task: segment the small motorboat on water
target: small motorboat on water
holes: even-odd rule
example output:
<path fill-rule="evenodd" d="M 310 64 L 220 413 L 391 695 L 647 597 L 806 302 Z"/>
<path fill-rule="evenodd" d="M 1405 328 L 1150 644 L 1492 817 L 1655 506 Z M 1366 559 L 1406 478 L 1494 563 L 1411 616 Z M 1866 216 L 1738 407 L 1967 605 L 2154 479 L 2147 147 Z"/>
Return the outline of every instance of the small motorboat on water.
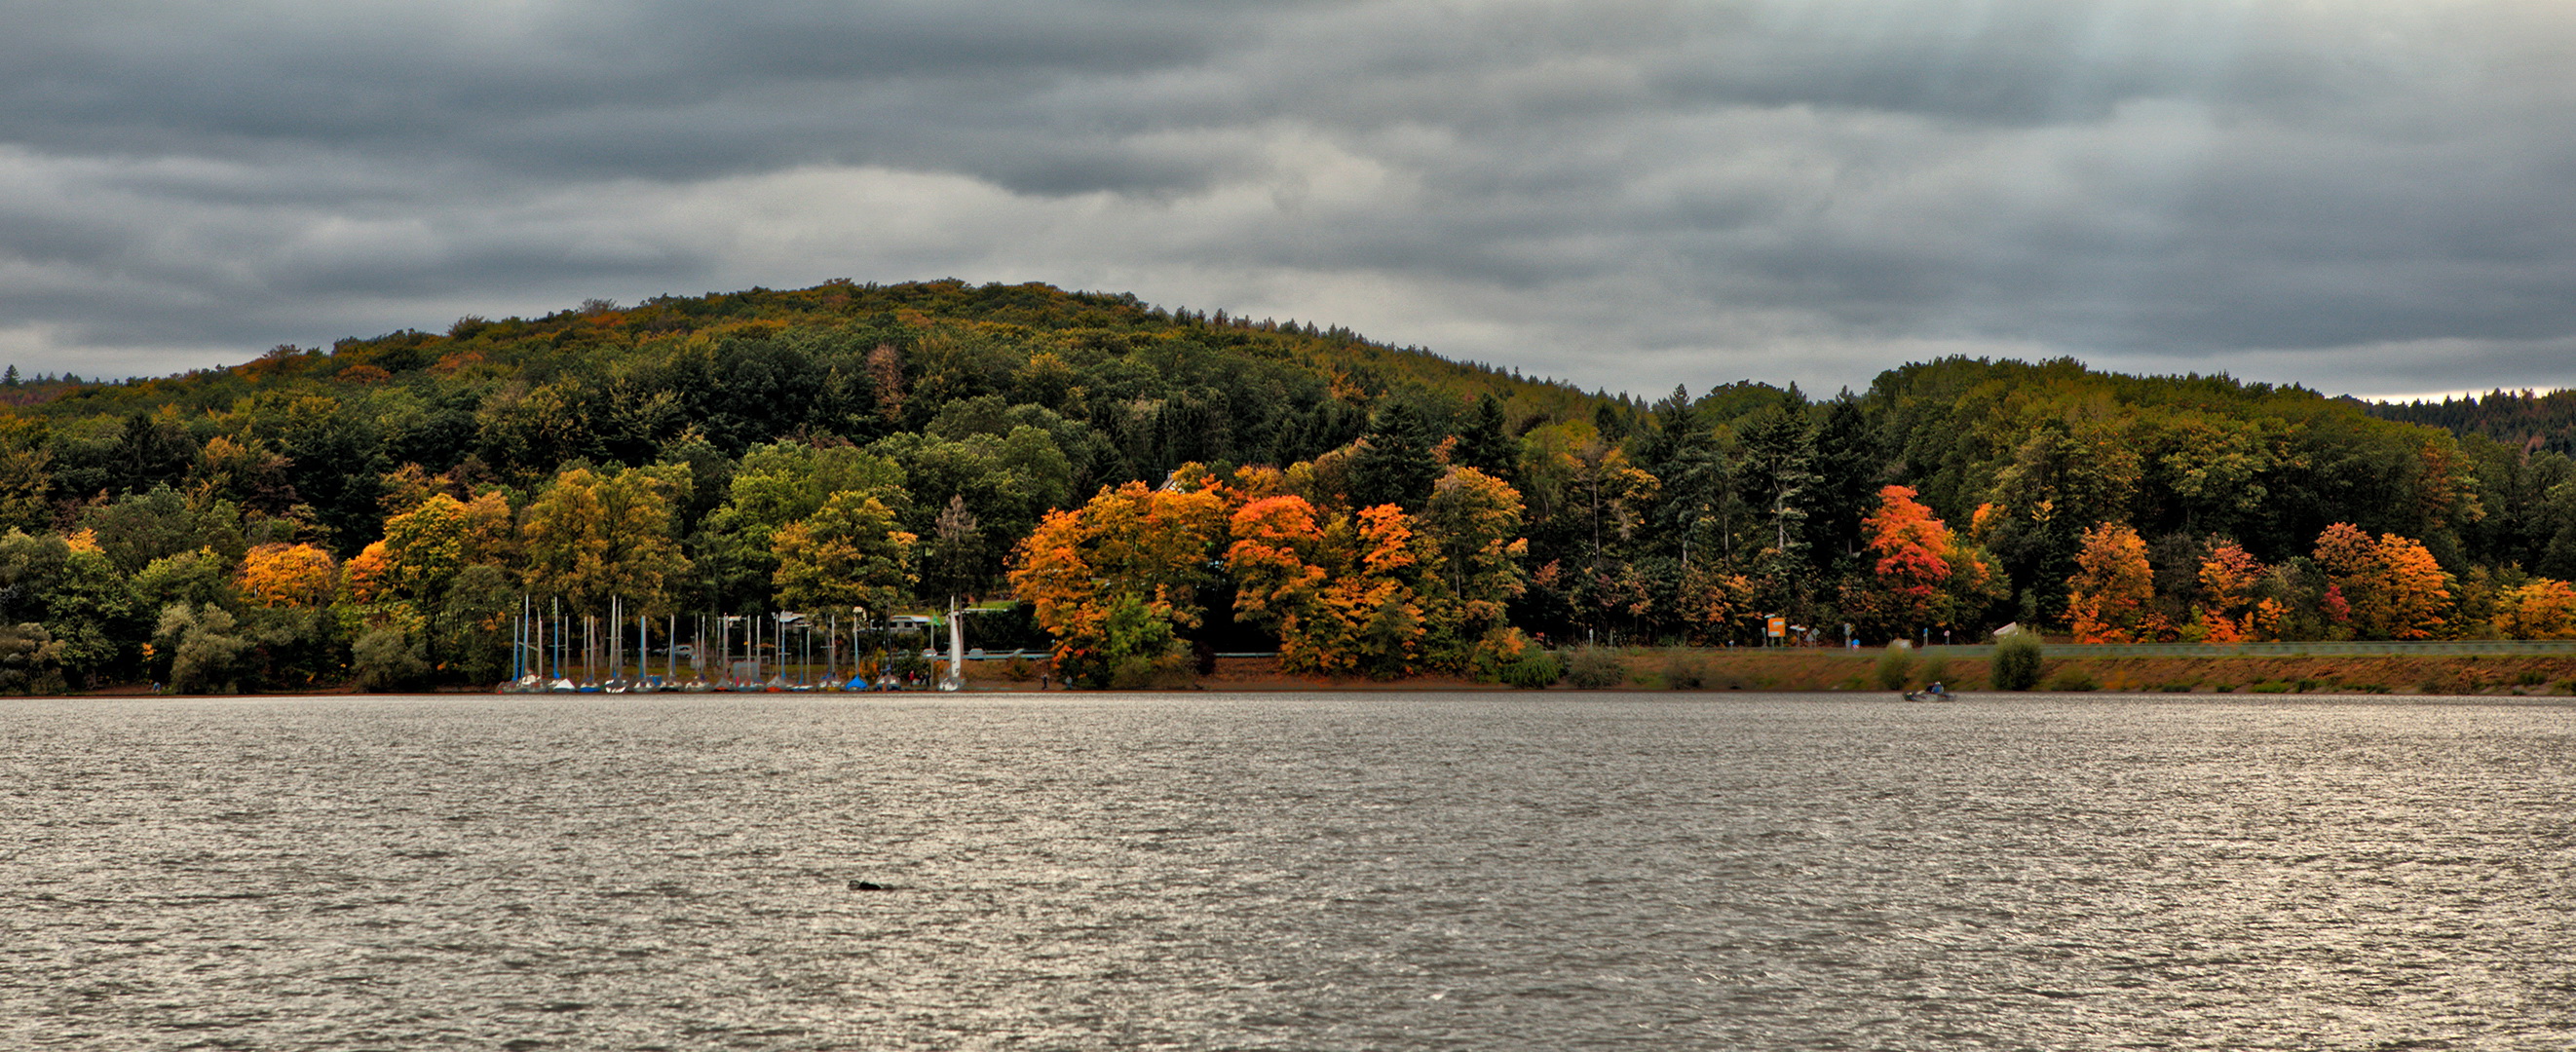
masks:
<path fill-rule="evenodd" d="M 1906 702 L 1948 702 L 1956 700 L 1954 696 L 1942 683 L 1936 681 L 1922 690 L 1904 692 L 1903 697 Z"/>

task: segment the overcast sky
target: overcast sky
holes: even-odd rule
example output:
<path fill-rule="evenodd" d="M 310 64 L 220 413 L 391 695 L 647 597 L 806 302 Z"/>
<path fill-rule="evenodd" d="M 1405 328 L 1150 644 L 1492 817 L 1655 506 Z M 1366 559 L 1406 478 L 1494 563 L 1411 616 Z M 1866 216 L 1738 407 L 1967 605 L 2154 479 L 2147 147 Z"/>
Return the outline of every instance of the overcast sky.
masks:
<path fill-rule="evenodd" d="M 2557 0 L 1819 0 L 1725 3 L 1092 2 L 1051 0 L 739 3 L 0 0 L 0 358 L 26 370 L 149 375 L 251 358 L 267 348 L 659 294 L 947 277 L 1132 292 L 1153 303 L 1347 325 L 1375 338 L 1642 395 L 1749 378 L 1830 391 L 1931 355 L 2072 356 L 2126 372 L 2218 371 L 2366 396 L 2576 383 L 2576 5 Z"/>

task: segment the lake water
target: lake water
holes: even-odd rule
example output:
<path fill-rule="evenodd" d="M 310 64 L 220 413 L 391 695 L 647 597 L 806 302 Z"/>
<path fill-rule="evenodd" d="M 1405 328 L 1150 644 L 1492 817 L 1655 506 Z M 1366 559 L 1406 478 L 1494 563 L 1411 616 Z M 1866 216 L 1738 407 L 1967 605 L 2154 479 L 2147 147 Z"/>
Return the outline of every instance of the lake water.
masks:
<path fill-rule="evenodd" d="M 0 1047 L 340 1049 L 1353 1049 L 2566 1048 L 2576 1044 L 2576 708 L 2554 704 L 2018 696 L 1935 707 L 1804 695 L 1171 696 L 150 699 L 0 702 Z"/>

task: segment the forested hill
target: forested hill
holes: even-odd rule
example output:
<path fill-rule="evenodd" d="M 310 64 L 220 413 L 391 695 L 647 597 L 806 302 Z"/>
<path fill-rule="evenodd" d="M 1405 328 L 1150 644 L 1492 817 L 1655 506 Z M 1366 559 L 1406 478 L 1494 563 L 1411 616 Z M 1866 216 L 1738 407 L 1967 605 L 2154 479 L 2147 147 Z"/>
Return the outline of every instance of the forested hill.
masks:
<path fill-rule="evenodd" d="M 149 676 L 198 690 L 326 682 L 490 681 L 507 665 L 507 615 L 528 595 L 573 611 L 718 612 L 942 608 L 951 596 L 1014 597 L 1087 683 L 1188 650 L 1277 647 L 1305 669 L 1389 675 L 1432 668 L 1492 674 L 1530 639 L 1748 641 L 1770 613 L 1874 640 L 1946 631 L 1969 639 L 2010 620 L 2098 639 L 2320 638 L 2576 632 L 2576 468 L 2564 454 L 2370 416 L 2356 403 L 2222 377 L 2126 377 L 2055 362 L 1952 359 L 1901 366 L 1832 399 L 1722 377 L 1649 403 L 1373 343 L 1344 330 L 1154 308 L 1127 296 L 949 281 L 672 297 L 341 342 L 328 350 L 285 347 L 240 366 L 114 384 L 7 375 L 0 396 L 0 690 Z"/>
<path fill-rule="evenodd" d="M 2504 444 L 2576 455 L 2576 389 L 2545 392 L 2495 390 L 2484 396 L 2446 398 L 2439 402 L 2370 403 L 2367 411 L 2380 418 L 2445 428 L 2458 436 L 2481 434 Z"/>
<path fill-rule="evenodd" d="M 408 331 L 316 349 L 282 347 L 244 365 L 107 385 L 25 381 L 17 416 L 43 424 L 54 500 L 80 499 L 201 477 L 205 442 L 220 434 L 253 441 L 225 447 L 281 456 L 268 479 L 241 493 L 243 507 L 279 514 L 300 503 L 344 552 L 373 539 L 381 516 L 379 475 L 411 463 L 463 483 L 527 484 L 568 462 L 643 465 L 698 440 L 729 456 L 788 435 L 866 444 L 891 435 L 956 429 L 1012 406 L 1064 442 L 1078 492 L 1132 478 L 1158 478 L 1183 461 L 1292 463 L 1351 441 L 1366 427 L 1369 408 L 1392 390 L 1498 396 L 1515 416 L 1589 414 L 1592 399 L 1571 388 L 1370 342 L 1343 329 L 1151 308 L 1130 296 L 943 281 L 885 286 L 836 283 L 800 290 L 662 297 L 629 308 L 598 301 L 537 319 L 460 319 L 444 334 Z"/>

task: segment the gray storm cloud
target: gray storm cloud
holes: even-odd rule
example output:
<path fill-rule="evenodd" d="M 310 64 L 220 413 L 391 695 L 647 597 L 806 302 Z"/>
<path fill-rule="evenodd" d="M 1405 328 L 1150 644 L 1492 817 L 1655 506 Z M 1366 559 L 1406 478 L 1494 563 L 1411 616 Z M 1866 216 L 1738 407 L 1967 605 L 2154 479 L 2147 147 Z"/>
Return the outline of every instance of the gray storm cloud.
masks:
<path fill-rule="evenodd" d="M 2576 8 L 2522 3 L 1992 0 L 1690 4 L 1267 3 L 537 3 L 0 5 L 0 351 L 24 370 L 157 373 L 249 357 L 268 347 L 666 292 L 951 276 L 1136 292 L 1150 301 L 1345 324 L 1382 339 L 1640 393 L 1753 378 L 1831 390 L 1903 361 L 1942 354 L 2074 355 L 2110 369 L 2215 371 L 2367 394 L 2576 384 L 2576 80 Z"/>

